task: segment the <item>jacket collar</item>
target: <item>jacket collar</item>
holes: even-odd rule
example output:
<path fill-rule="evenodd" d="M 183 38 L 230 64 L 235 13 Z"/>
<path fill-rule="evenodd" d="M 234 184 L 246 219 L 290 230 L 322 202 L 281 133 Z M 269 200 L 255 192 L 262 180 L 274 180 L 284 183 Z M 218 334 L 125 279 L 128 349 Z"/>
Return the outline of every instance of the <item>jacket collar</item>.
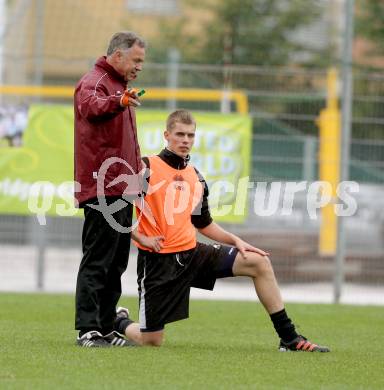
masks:
<path fill-rule="evenodd" d="M 125 85 L 127 83 L 126 82 L 123 76 L 114 69 L 106 60 L 106 56 L 99 57 L 95 64 L 96 67 L 100 67 L 101 68 L 114 78 L 116 79 Z"/>
<path fill-rule="evenodd" d="M 158 156 L 165 162 L 173 168 L 176 169 L 185 169 L 187 166 L 190 159 L 189 155 L 185 158 L 179 156 L 170 150 L 166 148 L 160 152 Z"/>

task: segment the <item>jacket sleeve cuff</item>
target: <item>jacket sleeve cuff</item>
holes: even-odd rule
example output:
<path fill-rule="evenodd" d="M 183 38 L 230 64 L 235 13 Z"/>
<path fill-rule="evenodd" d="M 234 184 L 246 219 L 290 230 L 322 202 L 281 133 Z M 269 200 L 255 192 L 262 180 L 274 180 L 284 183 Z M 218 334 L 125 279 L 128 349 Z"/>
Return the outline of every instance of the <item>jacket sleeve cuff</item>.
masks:
<path fill-rule="evenodd" d="M 116 112 L 120 112 L 124 111 L 127 107 L 121 106 L 120 102 L 121 98 L 122 97 L 118 96 L 112 101 L 115 103 L 115 110 Z"/>

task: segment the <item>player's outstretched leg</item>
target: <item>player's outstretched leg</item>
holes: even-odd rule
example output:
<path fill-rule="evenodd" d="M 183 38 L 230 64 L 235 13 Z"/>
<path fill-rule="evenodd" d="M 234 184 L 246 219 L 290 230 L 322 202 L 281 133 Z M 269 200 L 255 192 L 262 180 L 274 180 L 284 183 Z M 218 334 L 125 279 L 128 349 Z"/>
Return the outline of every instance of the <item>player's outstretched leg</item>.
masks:
<path fill-rule="evenodd" d="M 284 351 L 330 352 L 330 348 L 318 345 L 307 340 L 304 336 L 297 334 L 294 324 L 288 316 L 284 307 L 281 295 L 270 260 L 267 256 L 262 256 L 253 252 L 247 252 L 247 257 L 245 260 L 239 251 L 236 257 L 233 267 L 233 274 L 236 276 L 249 276 L 253 280 L 256 292 L 261 302 L 270 316 L 275 329 L 280 339 L 279 351 Z"/>

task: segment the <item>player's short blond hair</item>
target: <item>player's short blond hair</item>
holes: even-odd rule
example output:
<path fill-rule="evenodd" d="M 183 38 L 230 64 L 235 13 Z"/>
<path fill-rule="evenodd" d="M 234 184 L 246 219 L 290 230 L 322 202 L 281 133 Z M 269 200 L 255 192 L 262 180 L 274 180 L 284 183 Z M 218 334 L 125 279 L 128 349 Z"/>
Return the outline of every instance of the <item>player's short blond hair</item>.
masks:
<path fill-rule="evenodd" d="M 166 124 L 166 131 L 170 131 L 175 127 L 176 123 L 180 123 L 188 125 L 194 125 L 196 128 L 196 122 L 192 115 L 188 110 L 182 109 L 178 109 L 170 114 L 167 119 Z"/>

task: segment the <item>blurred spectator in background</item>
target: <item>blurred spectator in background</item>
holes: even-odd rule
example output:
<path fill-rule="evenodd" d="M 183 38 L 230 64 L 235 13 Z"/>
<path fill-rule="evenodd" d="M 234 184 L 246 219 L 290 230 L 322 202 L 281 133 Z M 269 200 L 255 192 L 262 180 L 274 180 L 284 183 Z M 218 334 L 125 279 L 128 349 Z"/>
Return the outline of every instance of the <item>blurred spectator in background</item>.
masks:
<path fill-rule="evenodd" d="M 4 140 L 7 142 L 0 142 L 0 145 L 7 146 L 11 146 L 18 147 L 22 146 L 22 137 L 25 130 L 28 124 L 28 107 L 25 105 L 20 105 L 18 106 L 4 106 L 0 107 L 0 140 Z"/>

